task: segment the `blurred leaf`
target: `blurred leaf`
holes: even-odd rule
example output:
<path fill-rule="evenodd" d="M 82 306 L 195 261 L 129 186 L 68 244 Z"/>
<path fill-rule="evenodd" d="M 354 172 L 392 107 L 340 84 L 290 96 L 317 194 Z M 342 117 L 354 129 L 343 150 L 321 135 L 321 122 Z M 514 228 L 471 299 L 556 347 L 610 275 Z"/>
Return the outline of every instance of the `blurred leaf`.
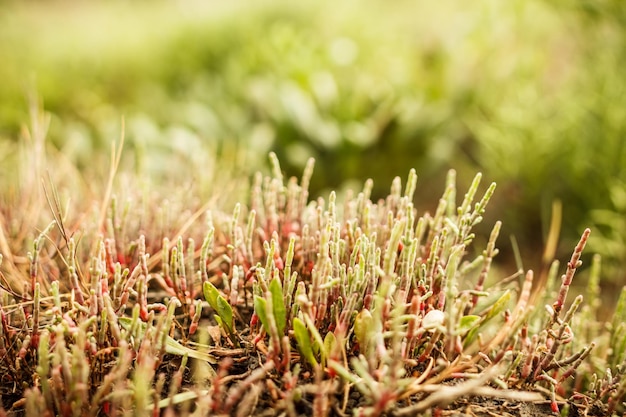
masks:
<path fill-rule="evenodd" d="M 216 364 L 217 362 L 216 358 L 211 355 L 184 346 L 168 335 L 166 338 L 166 344 L 165 349 L 167 353 L 180 356 L 184 356 L 185 354 L 189 357 L 201 360 L 203 360 L 212 364 Z M 118 322 L 124 329 L 129 330 L 133 319 L 126 317 L 119 317 Z M 147 327 L 147 323 L 144 322 L 140 322 L 139 327 L 139 337 L 144 337 Z"/>
<path fill-rule="evenodd" d="M 474 342 L 479 333 L 489 321 L 503 312 L 508 306 L 511 299 L 511 292 L 507 289 L 488 309 L 484 315 L 482 321 L 479 321 L 478 326 L 472 326 L 476 323 L 472 323 L 466 336 L 463 342 L 464 346 L 468 346 Z M 473 316 L 464 316 L 467 317 L 475 317 Z M 472 319 L 467 319 L 471 321 Z"/>
<path fill-rule="evenodd" d="M 206 280 L 203 285 L 203 294 L 206 300 L 212 308 L 216 311 L 218 310 L 217 304 L 217 300 L 219 296 L 219 292 L 213 284 Z"/>
<path fill-rule="evenodd" d="M 293 321 L 294 332 L 299 349 L 303 357 L 314 367 L 318 366 L 318 363 L 313 354 L 309 333 L 304 323 L 300 319 L 296 317 Z"/>
<path fill-rule="evenodd" d="M 324 350 L 325 354 L 323 358 L 324 362 L 325 363 L 328 358 L 333 352 L 333 351 L 337 345 L 337 341 L 335 336 L 333 332 L 328 332 L 325 337 L 324 340 Z"/>
<path fill-rule="evenodd" d="M 464 335 L 475 326 L 478 324 L 482 317 L 475 315 L 466 315 L 461 318 L 458 324 L 457 330 L 460 335 Z"/>
<path fill-rule="evenodd" d="M 374 331 L 374 320 L 372 314 L 366 309 L 362 309 L 357 315 L 355 319 L 354 326 L 354 333 L 360 346 L 361 351 L 365 353 L 371 343 L 372 334 Z"/>
<path fill-rule="evenodd" d="M 221 319 L 218 323 L 229 333 L 227 334 L 232 335 L 234 328 L 232 307 L 230 305 L 213 284 L 206 280 L 203 285 L 203 293 L 205 298 L 209 304 Z"/>
<path fill-rule="evenodd" d="M 228 302 L 220 295 L 217 299 L 217 312 L 224 322 L 226 326 L 226 330 L 231 334 L 233 333 L 233 313 L 232 308 Z"/>
<path fill-rule="evenodd" d="M 494 303 L 485 316 L 483 323 L 487 322 L 501 313 L 508 307 L 511 298 L 511 294 L 510 290 L 506 290 L 500 298 Z"/>
<path fill-rule="evenodd" d="M 280 281 L 277 279 L 273 279 L 269 285 L 269 290 L 271 294 L 272 300 L 272 305 L 274 316 L 276 323 L 279 335 L 283 336 L 286 323 L 286 310 L 282 293 L 282 289 Z"/>
<path fill-rule="evenodd" d="M 269 328 L 269 323 L 266 311 L 267 301 L 263 298 L 255 294 L 254 299 L 254 309 L 265 330 L 268 334 L 270 333 Z"/>

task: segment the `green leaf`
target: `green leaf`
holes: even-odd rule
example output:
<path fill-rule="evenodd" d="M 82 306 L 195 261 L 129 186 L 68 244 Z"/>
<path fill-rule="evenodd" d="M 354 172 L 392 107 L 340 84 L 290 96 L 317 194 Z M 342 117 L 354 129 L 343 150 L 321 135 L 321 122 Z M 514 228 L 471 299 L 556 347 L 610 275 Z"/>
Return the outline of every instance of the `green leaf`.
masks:
<path fill-rule="evenodd" d="M 170 354 L 181 356 L 187 355 L 189 357 L 205 361 L 213 364 L 217 364 L 216 358 L 209 354 L 186 347 L 178 342 L 169 335 L 166 338 L 166 342 L 165 351 Z M 119 317 L 118 322 L 123 329 L 130 330 L 132 323 L 132 319 L 128 317 Z M 147 323 L 141 321 L 137 330 L 137 337 L 143 338 L 147 329 Z"/>
<path fill-rule="evenodd" d="M 217 299 L 219 296 L 219 292 L 215 286 L 211 283 L 209 281 L 205 281 L 203 285 L 203 293 L 206 300 L 212 308 L 216 311 L 218 310 L 217 305 Z"/>
<path fill-rule="evenodd" d="M 280 281 L 278 279 L 274 279 L 270 282 L 269 289 L 272 299 L 272 307 L 275 320 L 279 335 L 281 336 L 284 335 L 284 331 L 286 324 L 286 309 L 284 303 Z"/>
<path fill-rule="evenodd" d="M 216 310 L 219 316 L 223 321 L 225 325 L 225 329 L 231 334 L 233 333 L 233 313 L 232 308 L 228 302 L 220 295 L 217 299 L 217 308 Z"/>
<path fill-rule="evenodd" d="M 298 347 L 303 357 L 314 367 L 317 367 L 318 363 L 313 354 L 309 333 L 303 321 L 298 318 L 294 318 L 293 323 L 294 332 Z"/>
<path fill-rule="evenodd" d="M 218 326 L 227 331 L 227 328 L 224 322 L 219 315 L 215 315 L 214 318 L 218 325 Z"/>
<path fill-rule="evenodd" d="M 269 324 L 266 312 L 267 301 L 263 298 L 255 294 L 254 299 L 254 306 L 255 312 L 259 318 L 266 332 L 269 333 Z"/>
<path fill-rule="evenodd" d="M 503 294 L 492 306 L 488 311 L 483 322 L 483 323 L 490 320 L 501 313 L 506 309 L 509 304 L 511 297 L 511 292 L 508 290 L 503 293 Z"/>
<path fill-rule="evenodd" d="M 457 330 L 458 334 L 463 335 L 465 334 L 475 326 L 478 324 L 481 319 L 481 317 L 477 315 L 466 315 L 461 318 L 458 324 Z"/>
<path fill-rule="evenodd" d="M 223 296 L 221 295 L 216 287 L 208 281 L 205 281 L 203 285 L 203 293 L 205 298 L 209 304 L 222 320 L 220 324 L 229 334 L 233 334 L 233 313 L 232 308 Z"/>
<path fill-rule="evenodd" d="M 325 337 L 324 340 L 324 349 L 325 357 L 323 357 L 323 361 L 325 362 L 330 356 L 333 351 L 333 350 L 337 344 L 337 341 L 335 336 L 333 332 L 328 332 Z"/>
<path fill-rule="evenodd" d="M 213 356 L 206 353 L 191 349 L 182 345 L 171 337 L 167 335 L 166 340 L 166 352 L 172 354 L 182 356 L 186 354 L 190 357 L 197 359 L 206 361 L 213 364 L 217 364 L 217 360 Z"/>
<path fill-rule="evenodd" d="M 374 320 L 371 313 L 367 309 L 363 309 L 362 311 L 358 313 L 355 319 L 354 329 L 354 333 L 360 346 L 361 351 L 364 352 L 366 351 L 371 339 L 371 335 L 373 331 Z"/>
<path fill-rule="evenodd" d="M 500 314 L 506 309 L 509 304 L 511 297 L 511 292 L 508 290 L 501 295 L 499 299 L 495 301 L 493 305 L 488 309 L 483 319 L 478 326 L 474 327 L 470 327 L 469 331 L 464 341 L 464 346 L 469 346 L 476 338 L 479 332 L 485 325 L 489 321 Z"/>

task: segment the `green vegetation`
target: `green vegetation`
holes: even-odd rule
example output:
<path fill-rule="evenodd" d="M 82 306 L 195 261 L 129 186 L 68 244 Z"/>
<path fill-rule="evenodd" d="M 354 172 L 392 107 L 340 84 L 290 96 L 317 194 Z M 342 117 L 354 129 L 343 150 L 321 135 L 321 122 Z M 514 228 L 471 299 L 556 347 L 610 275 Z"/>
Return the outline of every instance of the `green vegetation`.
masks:
<path fill-rule="evenodd" d="M 559 261 L 553 262 L 546 280 L 535 283 L 533 271 L 506 276 L 491 270 L 501 223 L 495 223 L 485 248 L 475 248 L 473 228 L 480 223 L 496 187 L 494 182 L 481 193 L 481 175 L 477 175 L 459 203 L 454 170 L 449 173 L 445 191 L 434 213 L 419 216 L 412 202 L 417 188 L 417 173 L 411 171 L 404 187 L 396 177 L 386 200 L 371 201 L 372 181 L 340 202 L 332 191 L 327 199 L 310 200 L 308 189 L 314 165 L 311 159 L 301 180 L 285 178 L 274 154 L 272 176 L 256 176 L 245 204 L 236 204 L 231 215 L 204 207 L 171 220 L 165 234 L 148 207 L 136 212 L 133 206 L 142 203 L 139 194 L 122 209 L 107 191 L 97 207 L 71 215 L 51 183 L 44 190 L 52 221 L 31 244 L 27 257 L 3 247 L 0 295 L 1 328 L 0 397 L 6 415 L 100 415 L 290 415 L 439 415 L 442 410 L 482 410 L 489 398 L 547 414 L 602 416 L 623 413 L 626 385 L 623 375 L 626 364 L 625 291 L 611 323 L 599 322 L 599 258 L 595 259 L 588 283 L 586 304 L 581 296 L 567 297 L 590 231 L 585 230 L 557 285 Z M 3 237 L 3 246 L 20 241 L 14 233 Z M 120 150 L 112 154 L 113 179 Z M 2 231 L 8 231 L 11 222 L 4 221 Z M 34 213 L 28 205 L 22 213 Z"/>
<path fill-rule="evenodd" d="M 621 289 L 626 261 L 626 133 L 624 91 L 626 4 L 622 0 L 559 1 L 399 2 L 273 2 L 91 2 L 3 3 L 0 13 L 0 190 L 0 406 L 10 415 L 210 414 L 363 415 L 442 414 L 468 408 L 476 414 L 505 400 L 539 413 L 603 415 L 624 413 L 625 297 Z M 498 184 L 498 191 L 481 186 L 475 171 Z M 580 262 L 593 265 L 579 278 L 572 280 Z M 565 259 L 575 246 L 571 260 L 562 269 L 554 259 Z M 411 172 L 403 188 L 396 174 Z"/>

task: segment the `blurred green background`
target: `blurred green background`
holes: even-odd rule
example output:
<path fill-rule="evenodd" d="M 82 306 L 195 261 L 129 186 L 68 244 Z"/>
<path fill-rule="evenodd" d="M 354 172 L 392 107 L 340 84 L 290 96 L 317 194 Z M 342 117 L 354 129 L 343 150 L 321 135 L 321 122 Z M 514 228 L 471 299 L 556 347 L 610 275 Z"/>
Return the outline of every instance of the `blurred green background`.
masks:
<path fill-rule="evenodd" d="M 504 262 L 512 259 L 509 235 L 514 235 L 524 256 L 524 267 L 539 269 L 554 200 L 562 201 L 563 217 L 558 257 L 566 259 L 585 226 L 593 229 L 590 250 L 604 255 L 605 276 L 618 286 L 624 284 L 626 251 L 626 7 L 624 0 L 533 0 L 351 1 L 135 1 L 87 2 L 70 1 L 0 2 L 0 143 L 3 184 L 11 183 L 15 149 L 23 139 L 22 127 L 29 122 L 29 109 L 38 96 L 51 116 L 47 146 L 83 172 L 106 166 L 111 142 L 118 138 L 123 116 L 127 140 L 122 167 L 156 183 L 188 179 L 207 189 L 216 188 L 213 171 L 227 170 L 246 176 L 266 165 L 268 151 L 275 151 L 288 175 L 300 175 L 308 156 L 318 160 L 312 184 L 312 196 L 323 195 L 331 188 L 358 188 L 367 177 L 375 179 L 374 197 L 384 196 L 394 175 L 405 177 L 412 166 L 418 171 L 417 207 L 433 210 L 444 186 L 446 170 L 456 168 L 461 191 L 480 170 L 486 181 L 499 183 L 485 223 L 485 232 L 497 218 L 505 222 L 499 244 Z"/>

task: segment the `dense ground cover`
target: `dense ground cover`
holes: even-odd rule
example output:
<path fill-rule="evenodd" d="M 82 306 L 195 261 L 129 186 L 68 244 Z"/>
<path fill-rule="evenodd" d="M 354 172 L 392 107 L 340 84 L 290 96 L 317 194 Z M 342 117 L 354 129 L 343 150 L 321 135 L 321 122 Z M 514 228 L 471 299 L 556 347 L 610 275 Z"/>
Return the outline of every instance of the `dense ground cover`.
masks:
<path fill-rule="evenodd" d="M 0 413 L 11 415 L 268 415 L 488 415 L 489 411 L 511 416 L 545 415 L 594 416 L 621 414 L 626 387 L 623 376 L 626 353 L 626 291 L 611 322 L 599 321 L 599 257 L 588 275 L 585 303 L 582 295 L 567 296 L 590 233 L 586 229 L 564 269 L 554 260 L 547 276 L 534 277 L 533 271 L 514 271 L 510 274 L 492 268 L 501 222 L 495 223 L 485 246 L 476 249 L 473 228 L 479 224 L 497 185 L 482 188 L 479 174 L 462 198 L 457 197 L 456 174 L 451 170 L 441 200 L 432 214 L 418 212 L 412 203 L 417 186 L 416 172 L 411 170 L 404 186 L 396 177 L 385 200 L 371 201 L 372 182 L 341 200 L 332 191 L 327 198 L 310 199 L 308 188 L 314 167 L 311 159 L 301 179 L 285 178 L 273 153 L 271 176 L 256 175 L 248 196 L 228 214 L 211 201 L 201 206 L 189 191 L 174 204 L 166 203 L 173 195 L 147 195 L 135 187 L 124 205 L 115 196 L 122 142 L 112 151 L 109 180 L 95 205 L 65 204 L 53 180 L 45 180 L 41 194 L 24 181 L 14 205 L 3 207 L 0 361 Z M 33 241 L 23 229 L 37 217 L 53 219 Z M 33 179 L 39 170 L 27 169 L 21 175 Z"/>
<path fill-rule="evenodd" d="M 497 185 L 482 186 L 479 174 L 465 193 L 457 191 L 455 171 L 450 171 L 443 195 L 431 214 L 416 210 L 413 203 L 419 180 L 412 170 L 404 184 L 396 177 L 386 199 L 371 201 L 372 181 L 341 199 L 332 191 L 327 198 L 311 199 L 308 189 L 314 166 L 311 159 L 301 179 L 285 177 L 273 153 L 271 175 L 256 175 L 248 195 L 228 213 L 213 199 L 203 204 L 194 190 L 186 189 L 183 195 L 148 193 L 117 176 L 122 152 L 120 143 L 112 150 L 109 181 L 91 186 L 100 189 L 95 203 L 67 200 L 73 193 L 44 178 L 41 194 L 30 188 L 39 172 L 27 164 L 13 203 L 3 207 L 0 301 L 1 324 L 0 343 L 0 413 L 7 415 L 289 415 L 339 416 L 348 415 L 507 415 L 619 415 L 624 409 L 626 344 L 626 291 L 611 321 L 599 320 L 599 256 L 586 273 L 586 294 L 569 294 L 590 232 L 587 228 L 566 264 L 554 261 L 546 275 L 493 268 L 501 222 L 494 223 L 486 241 L 477 238 L 472 229 L 480 223 Z M 40 170 L 49 171 L 57 161 L 45 153 L 38 156 Z M 32 237 L 36 222 L 48 218 L 48 226 Z M 117 197 L 118 189 L 128 197 L 124 204 Z M 36 145 L 25 154 L 34 156 Z"/>
<path fill-rule="evenodd" d="M 4 412 L 13 415 L 261 414 L 274 415 L 487 415 L 495 410 L 502 415 L 618 415 L 623 412 L 626 297 L 617 300 L 623 282 L 625 187 L 623 29 L 626 13 L 622 2 L 483 1 L 468 6 L 446 1 L 433 5 L 397 2 L 394 8 L 373 0 L 364 7 L 321 2 L 287 5 L 282 2 L 211 4 L 76 3 L 4 4 L 0 13 L 0 77 L 1 190 L 0 195 L 0 399 Z M 499 188 L 481 186 L 478 169 Z M 600 274 L 611 290 L 600 296 Z M 404 184 L 394 176 L 410 171 Z M 275 150 L 268 169 L 264 156 Z"/>

